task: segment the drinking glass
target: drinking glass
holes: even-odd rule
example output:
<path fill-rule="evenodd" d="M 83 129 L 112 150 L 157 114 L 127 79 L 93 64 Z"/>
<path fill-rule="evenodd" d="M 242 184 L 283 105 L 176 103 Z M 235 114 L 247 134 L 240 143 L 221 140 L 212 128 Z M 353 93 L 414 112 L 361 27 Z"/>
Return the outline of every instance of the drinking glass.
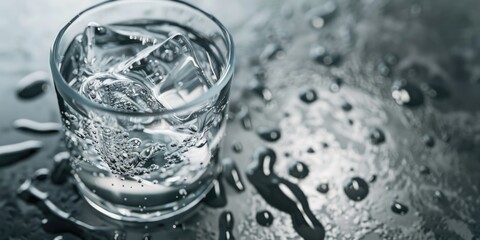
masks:
<path fill-rule="evenodd" d="M 221 168 L 218 159 L 221 141 L 225 131 L 229 91 L 234 69 L 235 51 L 231 35 L 219 21 L 209 14 L 187 3 L 167 0 L 121 0 L 104 2 L 87 9 L 76 16 L 63 27 L 56 38 L 51 52 L 50 63 L 63 125 L 65 130 L 65 144 L 69 152 L 73 175 L 78 189 L 87 202 L 98 211 L 117 220 L 133 222 L 149 222 L 176 219 L 192 212 L 210 190 Z M 202 87 L 204 91 L 178 104 L 162 104 L 163 107 L 141 111 L 131 108 L 120 108 L 96 101 L 74 86 L 85 79 L 72 78 L 72 74 L 78 74 L 77 64 L 89 61 L 88 56 L 79 60 L 78 54 L 68 55 L 72 44 L 93 26 L 96 34 L 110 34 L 108 26 L 114 26 L 119 23 L 125 23 L 134 27 L 148 25 L 153 30 L 158 22 L 163 27 L 155 33 L 169 32 L 165 37 L 175 37 L 174 31 L 180 31 L 191 42 L 208 48 L 208 60 L 216 63 L 209 71 L 214 74 L 212 86 Z M 113 104 L 120 102 L 125 105 L 123 98 L 138 87 L 134 81 L 129 85 L 117 87 L 114 94 L 124 96 L 114 100 Z M 183 85 L 176 82 L 173 89 L 175 97 L 184 94 L 186 90 L 176 85 Z M 89 94 L 103 94 L 109 99 L 113 98 L 102 89 L 91 90 Z M 124 41 L 134 41 L 136 36 L 132 35 Z M 140 94 L 135 96 L 142 98 L 145 90 L 139 90 Z M 102 62 L 94 62 L 98 68 L 102 68 Z M 106 85 L 107 81 L 102 82 L 96 78 L 97 83 Z M 82 38 L 87 47 L 93 47 Z M 144 38 L 142 44 L 149 44 Z M 104 42 L 105 46 L 112 43 Z M 145 79 L 136 79 L 141 82 Z"/>

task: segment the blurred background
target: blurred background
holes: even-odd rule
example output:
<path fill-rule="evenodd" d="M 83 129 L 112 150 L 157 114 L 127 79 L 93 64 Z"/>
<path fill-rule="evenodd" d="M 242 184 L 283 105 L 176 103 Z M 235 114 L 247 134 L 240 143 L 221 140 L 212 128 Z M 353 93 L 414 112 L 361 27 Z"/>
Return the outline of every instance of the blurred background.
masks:
<path fill-rule="evenodd" d="M 480 2 L 473 0 L 450 1 L 446 0 L 281 0 L 188 1 L 218 17 L 232 33 L 238 50 L 238 64 L 231 95 L 230 118 L 222 156 L 235 162 L 246 189 L 240 191 L 230 184 L 228 171 L 219 180 L 225 198 L 211 199 L 189 220 L 172 225 L 138 226 L 125 227 L 99 217 L 86 205 L 69 182 L 42 180 L 38 186 L 58 209 L 71 214 L 67 224 L 43 205 L 18 196 L 17 190 L 25 180 L 59 171 L 54 166 L 54 158 L 60 146 L 58 107 L 48 65 L 50 48 L 58 30 L 77 13 L 99 1 L 59 0 L 0 1 L 0 31 L 4 34 L 0 43 L 0 206 L 0 239 L 196 239 L 226 239 L 226 232 L 239 239 L 314 239 L 295 230 L 291 216 L 261 196 L 244 175 L 258 146 L 267 146 L 276 152 L 277 160 L 273 169 L 278 177 L 298 187 L 308 200 L 310 210 L 320 224 L 326 239 L 453 239 L 473 240 L 480 238 L 480 54 Z M 48 123 L 41 126 L 51 131 L 30 131 L 18 119 L 25 119 Z M 261 133 L 266 129 L 280 133 L 280 139 L 266 139 Z M 222 220 L 227 210 L 234 218 L 233 226 L 226 228 Z M 18 144 L 18 151 L 12 156 L 10 144 Z M 91 224 L 86 227 L 77 221 Z"/>

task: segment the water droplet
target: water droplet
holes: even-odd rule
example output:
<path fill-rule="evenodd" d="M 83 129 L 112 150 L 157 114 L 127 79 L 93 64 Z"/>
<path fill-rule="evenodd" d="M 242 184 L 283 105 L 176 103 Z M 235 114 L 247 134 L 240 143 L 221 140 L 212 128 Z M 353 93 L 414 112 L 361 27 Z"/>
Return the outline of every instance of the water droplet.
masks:
<path fill-rule="evenodd" d="M 264 127 L 262 126 L 257 128 L 257 134 L 264 140 L 270 142 L 274 142 L 280 139 L 281 135 L 280 129 L 276 128 Z"/>
<path fill-rule="evenodd" d="M 419 172 L 424 175 L 426 175 L 430 174 L 430 170 L 427 166 L 421 165 L 423 166 L 420 166 Z"/>
<path fill-rule="evenodd" d="M 399 59 L 398 56 L 392 53 L 386 53 L 384 57 L 384 61 L 390 66 L 394 66 L 398 63 Z"/>
<path fill-rule="evenodd" d="M 183 188 L 179 190 L 179 194 L 182 196 L 186 196 L 187 194 L 187 193 L 186 189 L 183 189 Z"/>
<path fill-rule="evenodd" d="M 368 136 L 372 144 L 377 145 L 385 142 L 385 135 L 381 129 L 374 127 L 370 127 L 369 130 Z"/>
<path fill-rule="evenodd" d="M 31 99 L 36 97 L 40 95 L 46 91 L 48 87 L 48 82 L 49 76 L 50 75 L 45 72 L 41 71 L 37 71 L 30 74 L 29 74 L 20 80 L 18 81 L 17 88 L 17 96 L 22 99 Z"/>
<path fill-rule="evenodd" d="M 267 210 L 263 210 L 256 213 L 256 220 L 259 225 L 267 227 L 272 225 L 274 219 L 272 214 L 268 211 Z"/>
<path fill-rule="evenodd" d="M 369 182 L 372 183 L 376 182 L 377 178 L 377 176 L 378 175 L 374 174 L 369 178 Z"/>
<path fill-rule="evenodd" d="M 237 141 L 235 141 L 232 146 L 233 151 L 237 153 L 238 153 L 242 152 L 243 148 L 243 144 L 242 146 L 241 142 Z"/>
<path fill-rule="evenodd" d="M 142 237 L 142 240 L 152 240 L 152 238 L 150 234 L 149 233 L 145 233 Z"/>
<path fill-rule="evenodd" d="M 439 76 L 434 76 L 433 78 L 429 79 L 426 83 L 421 85 L 421 89 L 425 92 L 427 96 L 433 99 L 438 99 L 436 100 L 444 99 L 450 97 L 450 93 L 448 89 L 445 85 L 443 78 Z"/>
<path fill-rule="evenodd" d="M 219 240 L 232 240 L 236 239 L 234 238 L 232 233 L 234 224 L 234 220 L 233 215 L 230 211 L 225 211 L 220 214 L 219 219 Z"/>
<path fill-rule="evenodd" d="M 391 70 L 389 66 L 384 62 L 383 61 L 381 62 L 377 65 L 377 69 L 380 74 L 385 77 L 389 77 L 391 74 Z"/>
<path fill-rule="evenodd" d="M 265 81 L 268 77 L 268 74 L 266 69 L 262 67 L 258 67 L 258 66 L 253 68 L 254 76 L 255 76 L 257 80 L 261 81 Z"/>
<path fill-rule="evenodd" d="M 307 14 L 309 17 L 310 15 L 309 20 L 312 27 L 316 29 L 320 29 L 332 19 L 336 13 L 337 7 L 334 2 L 326 2 L 318 7 L 311 9 Z"/>
<path fill-rule="evenodd" d="M 49 172 L 50 171 L 46 168 L 39 168 L 41 169 L 37 169 L 34 173 L 32 177 L 33 180 L 36 180 L 43 181 L 47 179 Z"/>
<path fill-rule="evenodd" d="M 434 194 L 434 198 L 438 201 L 445 201 L 446 199 L 446 198 L 442 191 L 438 190 L 435 190 Z"/>
<path fill-rule="evenodd" d="M 424 99 L 423 94 L 419 88 L 415 85 L 404 80 L 396 80 L 393 85 L 392 88 L 392 96 L 396 103 L 400 105 L 411 107 L 419 106 L 419 105 L 423 104 Z"/>
<path fill-rule="evenodd" d="M 358 177 L 352 177 L 354 178 L 347 179 L 344 184 L 344 191 L 348 198 L 354 201 L 360 201 L 362 200 L 368 195 L 369 191 L 369 187 L 367 183 L 362 178 Z"/>
<path fill-rule="evenodd" d="M 42 123 L 27 119 L 17 119 L 13 124 L 16 129 L 29 132 L 38 133 L 42 133 L 46 134 L 51 133 L 56 133 L 60 131 L 61 127 L 61 125 L 57 123 L 51 122 Z"/>
<path fill-rule="evenodd" d="M 41 141 L 30 140 L 18 143 L 7 145 L 0 146 L 0 167 L 1 167 L 13 164 L 21 160 L 28 158 L 42 148 L 43 145 Z"/>
<path fill-rule="evenodd" d="M 300 94 L 300 98 L 303 102 L 307 103 L 311 103 L 317 100 L 317 94 L 315 90 L 313 89 L 306 89 Z"/>
<path fill-rule="evenodd" d="M 51 181 L 56 184 L 62 184 L 66 182 L 68 177 L 70 176 L 71 169 L 70 160 L 70 156 L 69 152 L 59 152 L 61 153 L 57 153 L 54 157 L 54 166 L 51 175 Z"/>
<path fill-rule="evenodd" d="M 422 11 L 422 7 L 418 4 L 413 4 L 410 9 L 410 11 L 411 15 L 415 16 L 420 14 Z"/>
<path fill-rule="evenodd" d="M 129 143 L 131 147 L 136 148 L 140 147 L 140 146 L 142 143 L 141 139 L 137 138 L 132 138 L 127 142 Z"/>
<path fill-rule="evenodd" d="M 227 200 L 223 184 L 222 183 L 219 179 L 214 179 L 213 182 L 213 187 L 210 191 L 205 197 L 203 202 L 207 205 L 211 207 L 218 208 L 225 207 L 227 203 Z"/>
<path fill-rule="evenodd" d="M 330 53 L 322 46 L 319 45 L 312 47 L 310 51 L 310 57 L 316 62 L 323 65 L 328 66 L 334 66 L 340 63 L 341 59 L 340 55 L 336 53 Z"/>
<path fill-rule="evenodd" d="M 275 43 L 270 43 L 268 44 L 267 44 L 260 55 L 260 59 L 265 60 L 273 60 L 282 56 L 283 54 L 283 49 L 279 44 Z"/>
<path fill-rule="evenodd" d="M 321 193 L 324 194 L 328 193 L 329 189 L 329 187 L 328 183 L 321 183 L 317 186 L 316 190 Z"/>
<path fill-rule="evenodd" d="M 423 137 L 423 141 L 425 145 L 425 146 L 429 147 L 433 147 L 435 145 L 435 141 L 433 137 L 432 136 L 427 134 L 428 135 L 424 135 Z"/>
<path fill-rule="evenodd" d="M 414 79 L 415 80 L 421 80 L 426 79 L 429 73 L 429 69 L 424 65 L 417 62 L 414 62 L 412 63 L 402 70 L 401 74 L 403 78 L 410 80 Z"/>
<path fill-rule="evenodd" d="M 122 231 L 118 230 L 115 230 L 113 234 L 113 238 L 110 239 L 116 240 L 126 240 L 126 233 Z M 111 238 L 107 238 L 109 239 Z"/>
<path fill-rule="evenodd" d="M 352 108 L 353 108 L 351 104 L 347 102 L 344 102 L 341 107 L 343 111 L 347 112 L 352 110 Z"/>
<path fill-rule="evenodd" d="M 276 154 L 271 148 L 261 147 L 256 150 L 253 161 L 248 167 L 247 172 L 248 179 L 267 203 L 281 211 L 287 213 L 293 219 L 292 223 L 294 228 L 300 236 L 307 240 L 311 240 L 324 239 L 325 235 L 325 231 L 322 225 L 317 219 L 310 209 L 305 195 L 299 187 L 285 179 L 279 177 L 275 174 L 273 169 L 276 159 Z"/>
<path fill-rule="evenodd" d="M 404 215 L 408 213 L 409 208 L 405 205 L 395 201 L 391 206 L 391 208 L 392 212 L 393 212 L 400 215 Z"/>
<path fill-rule="evenodd" d="M 343 84 L 343 80 L 339 78 L 335 78 L 332 82 L 329 89 L 330 89 L 330 91 L 334 93 L 338 92 Z"/>
<path fill-rule="evenodd" d="M 273 95 L 270 89 L 265 86 L 266 85 L 260 84 L 256 84 L 253 88 L 252 86 L 252 90 L 255 94 L 263 99 L 263 101 L 268 102 L 269 102 L 273 99 Z"/>
<path fill-rule="evenodd" d="M 241 117 L 241 121 L 242 125 L 245 130 L 251 130 L 253 128 L 252 121 L 250 116 L 251 115 L 247 113 L 246 115 L 245 113 L 245 115 Z"/>
<path fill-rule="evenodd" d="M 304 163 L 300 161 L 297 161 L 290 165 L 289 170 L 289 174 L 293 177 L 300 179 L 302 179 L 308 176 L 309 170 L 308 166 Z"/>
<path fill-rule="evenodd" d="M 237 167 L 236 163 L 230 158 L 226 158 L 222 160 L 222 163 L 224 167 L 223 171 L 223 175 L 228 184 L 232 186 L 237 192 L 242 192 L 245 190 L 245 186 L 242 179 Z"/>

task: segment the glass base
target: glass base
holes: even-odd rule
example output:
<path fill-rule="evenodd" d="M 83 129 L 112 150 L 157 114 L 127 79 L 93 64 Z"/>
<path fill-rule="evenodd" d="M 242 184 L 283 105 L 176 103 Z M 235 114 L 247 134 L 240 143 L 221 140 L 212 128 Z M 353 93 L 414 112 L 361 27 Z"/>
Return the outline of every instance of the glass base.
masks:
<path fill-rule="evenodd" d="M 186 218 L 193 213 L 207 194 L 213 188 L 213 182 L 211 181 L 202 186 L 193 197 L 183 199 L 176 202 L 159 206 L 151 207 L 143 211 L 139 211 L 140 208 L 134 208 L 110 203 L 102 199 L 90 190 L 76 177 L 76 184 L 81 194 L 89 205 L 99 212 L 106 216 L 115 220 L 133 223 L 167 222 L 174 221 L 178 221 Z"/>

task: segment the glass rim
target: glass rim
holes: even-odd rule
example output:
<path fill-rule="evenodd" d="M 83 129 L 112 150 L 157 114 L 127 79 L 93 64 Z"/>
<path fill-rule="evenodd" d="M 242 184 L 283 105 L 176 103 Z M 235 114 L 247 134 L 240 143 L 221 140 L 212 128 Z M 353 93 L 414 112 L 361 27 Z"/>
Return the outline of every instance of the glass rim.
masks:
<path fill-rule="evenodd" d="M 121 115 L 135 117 L 157 117 L 165 115 L 170 115 L 184 111 L 201 103 L 219 93 L 232 79 L 236 61 L 235 56 L 235 49 L 233 39 L 230 33 L 222 23 L 212 15 L 191 4 L 177 0 L 131 0 L 111 1 L 107 0 L 87 8 L 76 15 L 65 25 L 61 29 L 57 35 L 50 51 L 50 66 L 56 88 L 59 88 L 58 94 L 62 94 L 61 91 L 76 102 L 94 109 L 117 115 Z M 227 46 L 227 58 L 225 70 L 220 76 L 218 80 L 213 87 L 209 88 L 204 94 L 178 107 L 167 109 L 158 110 L 150 112 L 130 112 L 122 111 L 109 107 L 100 104 L 89 100 L 70 87 L 60 72 L 57 56 L 65 56 L 64 53 L 58 55 L 58 47 L 65 33 L 76 20 L 85 14 L 101 6 L 112 4 L 116 4 L 124 2 L 137 3 L 141 2 L 153 4 L 166 1 L 186 6 L 196 11 L 209 19 L 221 30 Z"/>

